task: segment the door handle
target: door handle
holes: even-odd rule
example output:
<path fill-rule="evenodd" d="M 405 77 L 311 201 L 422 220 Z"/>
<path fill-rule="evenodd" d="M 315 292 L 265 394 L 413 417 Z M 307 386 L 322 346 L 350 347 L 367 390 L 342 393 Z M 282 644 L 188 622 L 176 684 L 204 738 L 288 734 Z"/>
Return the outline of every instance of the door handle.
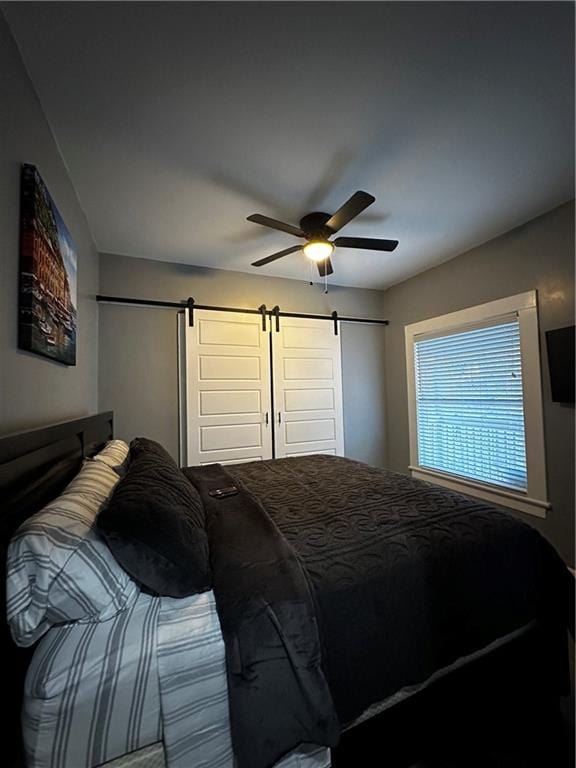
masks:
<path fill-rule="evenodd" d="M 282 422 L 282 416 L 280 410 L 278 413 L 278 424 L 281 424 Z"/>
<path fill-rule="evenodd" d="M 265 425 L 268 426 L 269 424 L 269 414 L 267 411 L 265 414 Z"/>

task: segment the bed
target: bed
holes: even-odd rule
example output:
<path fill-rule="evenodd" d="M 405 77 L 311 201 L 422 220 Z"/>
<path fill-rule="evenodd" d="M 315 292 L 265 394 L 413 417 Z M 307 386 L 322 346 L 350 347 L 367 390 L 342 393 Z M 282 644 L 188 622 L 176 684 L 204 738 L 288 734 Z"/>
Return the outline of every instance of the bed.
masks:
<path fill-rule="evenodd" d="M 129 676 L 118 682 L 116 708 L 97 699 L 105 718 L 95 717 L 91 727 L 119 731 L 124 747 L 107 751 L 105 739 L 92 737 L 91 765 L 186 765 L 186 745 L 181 738 L 183 722 L 189 733 L 194 717 L 213 718 L 202 726 L 208 733 L 216 722 L 213 744 L 221 746 L 220 756 L 202 765 L 228 764 L 232 740 L 242 765 L 272 765 L 272 756 L 287 755 L 294 765 L 326 767 L 330 759 L 327 747 L 346 744 L 353 764 L 362 764 L 357 745 L 350 749 L 350 736 L 376 721 L 393 736 L 426 720 L 448 701 L 464 700 L 481 680 L 503 681 L 503 669 L 522 699 L 527 695 L 518 683 L 530 663 L 533 693 L 553 706 L 566 687 L 566 629 L 572 582 L 555 553 L 535 532 L 486 506 L 447 491 L 343 459 L 318 456 L 223 467 L 192 468 L 184 471 L 209 518 L 212 588 L 187 597 L 160 597 L 141 591 L 129 608 L 102 624 L 68 625 L 44 636 L 33 649 L 16 648 L 3 623 L 2 643 L 8 679 L 7 699 L 20 702 L 27 670 L 27 719 L 35 719 L 30 689 L 41 685 L 40 671 L 57 646 L 62 658 L 70 656 L 65 643 L 84 648 L 85 669 L 77 664 L 77 689 L 87 691 L 90 670 L 110 662 L 110 632 L 124 638 L 116 645 L 117 667 Z M 108 413 L 0 439 L 0 484 L 4 500 L 1 534 L 3 557 L 17 527 L 55 497 L 74 479 L 85 458 L 97 454 L 113 437 L 112 413 Z M 260 752 L 252 748 L 268 712 L 281 725 Z M 128 701 L 139 701 L 140 710 L 123 721 L 122 691 Z M 20 704 L 10 711 L 9 733 L 19 734 Z M 193 705 L 203 699 L 206 679 L 215 683 L 208 708 Z M 17 738 L 9 746 L 9 760 L 16 761 L 23 752 Z M 286 744 L 306 742 L 294 756 L 287 754 Z M 344 751 L 336 746 L 333 764 L 342 765 Z M 81 721 L 67 723 L 67 733 L 82 730 Z M 46 764 L 78 768 L 70 760 Z M 140 662 L 131 677 L 129 666 L 136 657 Z M 216 642 L 205 645 L 212 632 Z"/>

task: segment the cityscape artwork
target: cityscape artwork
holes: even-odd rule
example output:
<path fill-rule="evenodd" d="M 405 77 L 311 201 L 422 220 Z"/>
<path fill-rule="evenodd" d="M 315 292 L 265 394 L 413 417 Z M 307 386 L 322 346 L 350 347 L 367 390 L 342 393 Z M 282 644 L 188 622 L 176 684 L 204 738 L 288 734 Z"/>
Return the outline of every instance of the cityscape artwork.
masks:
<path fill-rule="evenodd" d="M 69 232 L 36 167 L 25 163 L 22 167 L 21 186 L 20 274 L 18 343 L 19 348 L 47 357 L 69 366 L 76 365 L 77 287 L 77 254 Z"/>

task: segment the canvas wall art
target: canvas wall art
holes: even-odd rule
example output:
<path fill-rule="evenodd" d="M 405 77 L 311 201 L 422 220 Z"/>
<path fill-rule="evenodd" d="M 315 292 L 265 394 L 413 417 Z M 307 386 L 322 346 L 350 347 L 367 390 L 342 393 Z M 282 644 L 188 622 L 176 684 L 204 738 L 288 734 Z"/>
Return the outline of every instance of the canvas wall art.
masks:
<path fill-rule="evenodd" d="M 22 167 L 21 190 L 19 319 L 18 347 L 71 366 L 76 364 L 77 292 L 77 253 L 69 232 L 36 167 L 25 163 Z"/>

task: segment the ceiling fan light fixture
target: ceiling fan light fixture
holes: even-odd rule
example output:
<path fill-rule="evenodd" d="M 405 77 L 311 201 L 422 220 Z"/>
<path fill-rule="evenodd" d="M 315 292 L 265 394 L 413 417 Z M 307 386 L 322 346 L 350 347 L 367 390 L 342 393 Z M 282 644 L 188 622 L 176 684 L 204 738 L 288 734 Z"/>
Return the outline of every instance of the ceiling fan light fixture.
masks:
<path fill-rule="evenodd" d="M 334 249 L 334 245 L 330 242 L 326 240 L 313 240 L 304 245 L 303 250 L 306 256 L 314 262 L 320 262 L 330 257 Z"/>

